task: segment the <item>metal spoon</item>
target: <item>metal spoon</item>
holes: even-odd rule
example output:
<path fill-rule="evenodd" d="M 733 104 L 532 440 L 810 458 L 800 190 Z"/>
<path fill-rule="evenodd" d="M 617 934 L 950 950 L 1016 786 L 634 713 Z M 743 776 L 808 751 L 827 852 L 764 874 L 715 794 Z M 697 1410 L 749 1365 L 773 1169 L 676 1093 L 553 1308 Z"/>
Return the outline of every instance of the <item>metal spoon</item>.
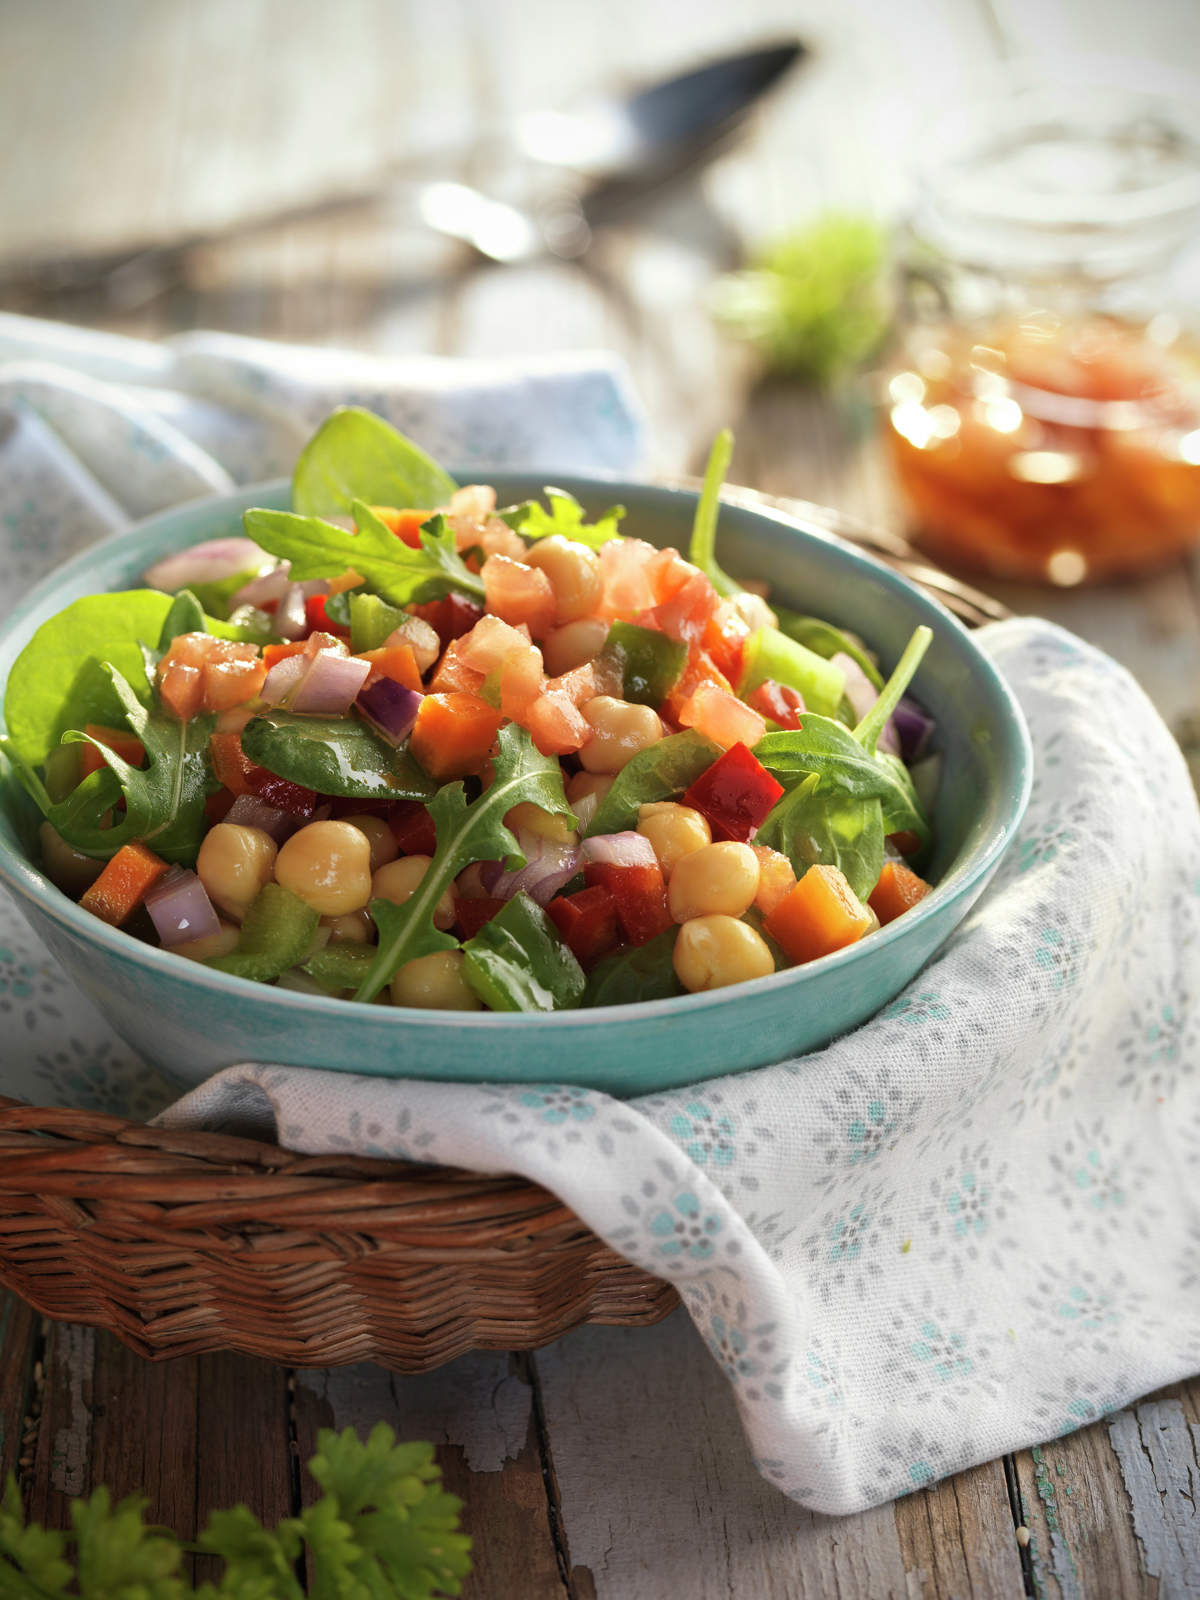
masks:
<path fill-rule="evenodd" d="M 0 283 L 53 293 L 102 289 L 125 303 L 147 297 L 138 288 L 163 280 L 189 251 L 278 227 L 401 198 L 431 230 L 468 244 L 481 256 L 499 262 L 516 262 L 547 254 L 568 258 L 583 254 L 595 228 L 618 216 L 651 191 L 707 159 L 732 136 L 762 95 L 809 52 L 795 40 L 716 59 L 701 67 L 623 95 L 598 97 L 566 112 L 543 111 L 522 115 L 508 132 L 508 142 L 541 175 L 536 200 L 517 206 L 464 183 L 399 181 L 400 169 L 392 168 L 365 190 L 305 202 L 139 249 L 0 263 Z"/>

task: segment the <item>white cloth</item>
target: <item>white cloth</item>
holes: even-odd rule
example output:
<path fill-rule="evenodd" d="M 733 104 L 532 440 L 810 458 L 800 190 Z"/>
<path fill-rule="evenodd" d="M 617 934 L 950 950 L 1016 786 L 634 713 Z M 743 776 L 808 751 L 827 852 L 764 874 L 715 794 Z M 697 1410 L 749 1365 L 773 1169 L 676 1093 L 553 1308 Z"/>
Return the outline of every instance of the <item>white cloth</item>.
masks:
<path fill-rule="evenodd" d="M 355 1151 L 525 1174 L 552 1189 L 620 1253 L 675 1284 L 735 1391 L 758 1468 L 787 1493 L 820 1511 L 855 1511 L 1007 1450 L 1068 1431 L 1200 1365 L 1200 819 L 1180 754 L 1141 691 L 1115 663 L 1050 625 L 1026 620 L 988 627 L 979 637 L 1021 699 L 1033 732 L 1037 778 L 1028 814 L 988 894 L 909 988 L 864 1028 L 803 1059 L 627 1103 L 571 1086 L 435 1086 L 259 1065 L 228 1069 L 169 1110 L 173 1124 L 256 1127 L 307 1153 Z M 7 909 L 0 906 L 0 1025 L 13 1040 L 0 1067 L 0 1092 L 147 1114 L 164 1104 L 166 1085 L 132 1061 Z"/>

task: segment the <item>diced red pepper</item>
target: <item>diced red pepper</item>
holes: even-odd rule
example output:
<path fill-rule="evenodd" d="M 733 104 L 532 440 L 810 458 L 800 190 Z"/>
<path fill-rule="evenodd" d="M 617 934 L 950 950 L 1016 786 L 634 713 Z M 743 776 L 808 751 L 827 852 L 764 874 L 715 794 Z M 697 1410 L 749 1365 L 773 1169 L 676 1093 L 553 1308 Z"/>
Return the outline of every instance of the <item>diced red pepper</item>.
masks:
<path fill-rule="evenodd" d="M 400 852 L 406 855 L 419 854 L 432 856 L 436 850 L 436 827 L 433 819 L 426 807 L 418 801 L 399 802 L 387 819 Z"/>
<path fill-rule="evenodd" d="M 475 898 L 455 897 L 456 922 L 462 939 L 470 939 L 506 905 L 508 901 L 495 897 L 479 897 Z"/>
<path fill-rule="evenodd" d="M 794 731 L 801 729 L 800 716 L 806 709 L 803 697 L 797 690 L 767 678 L 747 698 L 747 702 L 751 707 L 779 725 L 783 729 Z"/>
<path fill-rule="evenodd" d="M 224 821 L 236 798 L 234 794 L 227 789 L 223 788 L 206 797 L 204 809 L 206 819 L 212 827 Z"/>
<path fill-rule="evenodd" d="M 305 603 L 306 621 L 309 632 L 325 632 L 341 638 L 349 637 L 350 630 L 327 616 L 327 596 L 318 594 L 307 597 Z"/>
<path fill-rule="evenodd" d="M 743 743 L 733 745 L 695 780 L 682 796 L 682 803 L 700 811 L 709 822 L 714 840 L 747 842 L 784 792 L 784 788 L 751 753 Z"/>
<path fill-rule="evenodd" d="M 749 631 L 739 618 L 723 617 L 719 610 L 709 621 L 704 631 L 701 642 L 722 674 L 732 683 L 737 683 L 742 675 L 746 642 Z"/>
<path fill-rule="evenodd" d="M 214 774 L 219 782 L 235 796 L 253 794 L 278 809 L 303 818 L 311 817 L 316 808 L 317 796 L 314 791 L 273 774 L 248 758 L 242 749 L 239 732 L 213 733 L 210 739 L 210 753 Z"/>
<path fill-rule="evenodd" d="M 239 733 L 235 732 L 216 733 L 210 736 L 210 754 L 214 775 L 219 783 L 237 797 L 251 792 L 247 780 L 247 773 L 252 764 L 242 751 Z"/>
<path fill-rule="evenodd" d="M 410 608 L 412 614 L 427 622 L 435 629 L 444 648 L 454 640 L 470 632 L 484 614 L 483 607 L 457 593 L 451 593 L 439 600 L 415 605 Z"/>
<path fill-rule="evenodd" d="M 616 902 L 610 889 L 598 883 L 573 894 L 552 899 L 547 908 L 548 914 L 566 943 L 581 965 L 588 967 L 615 947 L 619 940 Z"/>
<path fill-rule="evenodd" d="M 613 898 L 618 922 L 628 942 L 635 945 L 643 945 L 672 926 L 673 920 L 667 907 L 665 884 L 660 866 L 638 865 L 623 866 L 599 862 L 589 862 L 584 869 L 585 882 L 588 888 L 599 886 L 608 890 Z"/>

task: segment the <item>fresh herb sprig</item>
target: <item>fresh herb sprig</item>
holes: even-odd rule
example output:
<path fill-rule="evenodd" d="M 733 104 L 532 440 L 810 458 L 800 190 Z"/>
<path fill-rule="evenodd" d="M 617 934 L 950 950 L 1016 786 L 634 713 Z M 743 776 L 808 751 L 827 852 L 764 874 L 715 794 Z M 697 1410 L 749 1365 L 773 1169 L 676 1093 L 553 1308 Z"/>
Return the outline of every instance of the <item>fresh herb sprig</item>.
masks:
<path fill-rule="evenodd" d="M 304 1600 L 296 1563 L 307 1556 L 311 1596 L 387 1596 L 391 1600 L 427 1600 L 459 1594 L 470 1567 L 470 1538 L 459 1531 L 460 1500 L 444 1491 L 431 1444 L 420 1442 L 398 1444 L 390 1427 L 379 1422 L 364 1444 L 352 1431 L 321 1430 L 308 1470 L 325 1493 L 297 1516 L 268 1529 L 244 1506 L 213 1514 L 195 1546 L 184 1545 L 171 1531 L 146 1525 L 146 1498 L 135 1495 L 114 1505 L 106 1487 L 71 1502 L 72 1532 L 55 1532 L 26 1522 L 15 1479 L 10 1476 L 0 1506 L 0 1594 L 13 1600 L 49 1600 L 70 1595 L 80 1600 Z M 220 1581 L 193 1586 L 179 1571 L 188 1552 L 215 1556 L 226 1563 Z"/>
<path fill-rule="evenodd" d="M 604 511 L 594 523 L 586 523 L 584 507 L 564 489 L 547 486 L 544 492 L 549 503 L 549 511 L 537 500 L 523 502 L 500 513 L 503 520 L 526 539 L 534 541 L 557 535 L 596 549 L 620 536 L 619 523 L 626 513 L 624 505 L 615 505 Z"/>

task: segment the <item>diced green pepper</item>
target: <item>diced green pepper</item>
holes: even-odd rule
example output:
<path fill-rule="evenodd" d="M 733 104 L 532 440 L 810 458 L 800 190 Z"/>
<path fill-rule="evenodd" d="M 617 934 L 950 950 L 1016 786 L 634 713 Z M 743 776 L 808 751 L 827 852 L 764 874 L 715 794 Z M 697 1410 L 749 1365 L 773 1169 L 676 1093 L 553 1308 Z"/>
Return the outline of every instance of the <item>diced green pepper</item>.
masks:
<path fill-rule="evenodd" d="M 347 990 L 356 990 L 364 979 L 374 959 L 376 952 L 374 945 L 358 944 L 326 945 L 302 963 L 302 969 L 323 987 L 335 993 Z"/>
<path fill-rule="evenodd" d="M 273 882 L 264 886 L 250 907 L 243 922 L 237 949 L 230 955 L 212 958 L 205 964 L 215 969 L 260 982 L 272 981 L 289 969 L 302 963 L 308 954 L 319 922 L 318 914 L 296 895 Z"/>
<path fill-rule="evenodd" d="M 523 893 L 518 893 L 463 946 L 463 976 L 482 1001 L 494 1011 L 549 1011 L 574 1008 L 579 1004 L 586 982 L 582 969 L 544 910 Z"/>
<path fill-rule="evenodd" d="M 835 717 L 840 707 L 845 684 L 845 675 L 841 668 L 772 627 L 764 627 L 755 631 L 746 642 L 743 673 L 736 692 L 744 699 L 768 678 L 793 688 L 803 696 L 807 709 L 823 715 Z"/>
<path fill-rule="evenodd" d="M 359 653 L 380 648 L 395 629 L 407 620 L 407 613 L 390 605 L 375 594 L 350 591 L 348 604 L 351 652 Z"/>
<path fill-rule="evenodd" d="M 687 661 L 688 649 L 686 644 L 672 639 L 662 632 L 619 620 L 611 625 L 604 649 L 621 663 L 623 675 L 623 696 L 625 700 L 658 708 L 679 680 Z"/>

